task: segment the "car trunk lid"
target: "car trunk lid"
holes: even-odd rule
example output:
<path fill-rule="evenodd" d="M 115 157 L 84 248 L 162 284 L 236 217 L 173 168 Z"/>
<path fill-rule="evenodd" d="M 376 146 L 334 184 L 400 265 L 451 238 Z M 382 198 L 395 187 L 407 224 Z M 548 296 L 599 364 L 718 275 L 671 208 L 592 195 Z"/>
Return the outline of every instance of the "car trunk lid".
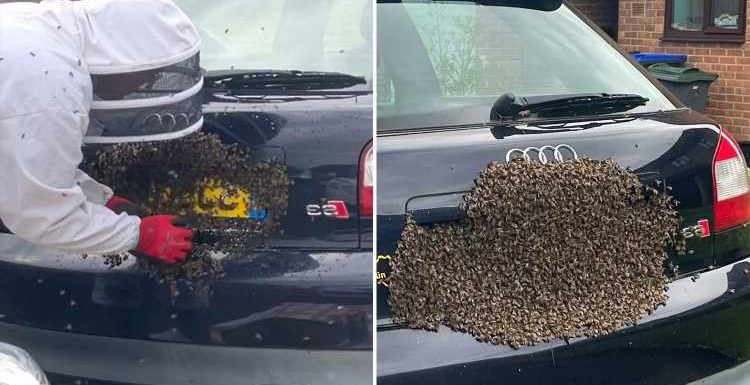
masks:
<path fill-rule="evenodd" d="M 271 233 L 263 246 L 314 249 L 355 249 L 366 246 L 371 236 L 361 237 L 363 228 L 371 228 L 371 216 L 360 215 L 358 178 L 362 167 L 361 154 L 371 139 L 372 112 L 372 97 L 367 94 L 354 94 L 342 99 L 313 98 L 280 103 L 239 103 L 213 102 L 206 107 L 207 122 L 204 130 L 219 135 L 223 142 L 248 149 L 253 154 L 254 162 L 273 160 L 284 163 L 287 169 L 289 196 L 287 214 L 282 218 L 279 230 Z M 262 215 L 265 208 L 256 208 Z"/>
<path fill-rule="evenodd" d="M 378 276 L 380 280 L 378 318 L 388 317 L 386 288 L 389 263 L 397 244 L 406 214 L 412 215 L 418 223 L 425 225 L 464 218 L 459 206 L 463 195 L 472 188 L 474 177 L 493 160 L 503 162 L 521 152 L 538 159 L 538 152 L 532 149 L 548 146 L 546 151 L 552 156 L 556 147 L 566 159 L 574 157 L 571 148 L 579 158 L 612 159 L 622 166 L 630 168 L 646 184 L 668 188 L 678 203 L 683 227 L 698 225 L 701 220 L 713 221 L 713 194 L 712 164 L 719 136 L 719 129 L 704 118 L 687 110 L 634 117 L 580 119 L 565 126 L 533 125 L 518 127 L 483 126 L 392 132 L 379 136 L 378 159 Z M 713 245 L 709 237 L 695 237 L 687 240 L 687 252 L 683 255 L 671 255 L 672 261 L 682 274 L 700 270 L 714 264 Z M 419 175 L 419 183 L 405 179 Z"/>

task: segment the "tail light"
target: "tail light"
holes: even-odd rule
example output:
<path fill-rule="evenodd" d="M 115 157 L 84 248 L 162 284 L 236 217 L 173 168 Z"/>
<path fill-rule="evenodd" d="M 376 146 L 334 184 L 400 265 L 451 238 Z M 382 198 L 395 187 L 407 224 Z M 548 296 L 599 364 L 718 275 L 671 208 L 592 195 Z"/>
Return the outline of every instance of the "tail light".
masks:
<path fill-rule="evenodd" d="M 364 149 L 360 157 L 359 168 L 359 182 L 358 186 L 359 208 L 360 217 L 373 217 L 373 197 L 374 175 L 374 159 L 372 145 L 371 141 Z"/>
<path fill-rule="evenodd" d="M 714 191 L 715 196 L 713 232 L 725 230 L 750 222 L 750 184 L 747 167 L 744 157 L 738 145 L 727 131 L 721 130 L 719 144 L 713 161 Z"/>

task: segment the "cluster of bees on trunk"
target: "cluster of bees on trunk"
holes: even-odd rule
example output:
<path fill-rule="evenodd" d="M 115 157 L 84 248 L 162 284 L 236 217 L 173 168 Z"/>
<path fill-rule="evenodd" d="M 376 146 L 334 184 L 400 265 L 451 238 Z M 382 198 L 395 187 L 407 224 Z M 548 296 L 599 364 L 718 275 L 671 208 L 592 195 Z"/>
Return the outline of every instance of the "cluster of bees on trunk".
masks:
<path fill-rule="evenodd" d="M 624 326 L 631 325 L 666 301 L 666 252 L 680 243 L 678 215 L 675 202 L 666 191 L 643 185 L 635 174 L 611 161 L 581 159 L 549 164 L 516 160 L 506 163 L 492 163 L 479 174 L 461 206 L 467 218 L 460 221 L 421 226 L 408 216 L 395 254 L 389 279 L 390 303 L 395 319 L 415 328 L 435 330 L 443 323 L 454 330 L 470 333 L 479 341 L 516 347 L 553 340 L 604 335 Z"/>
<path fill-rule="evenodd" d="M 210 256 L 215 251 L 228 252 L 239 249 L 251 249 L 262 244 L 264 237 L 278 228 L 280 219 L 286 213 L 288 202 L 288 179 L 286 166 L 274 159 L 254 163 L 249 152 L 235 144 L 229 145 L 213 134 L 199 132 L 181 139 L 168 141 L 120 144 L 101 148 L 83 167 L 95 179 L 111 187 L 116 194 L 143 206 L 147 215 L 160 214 L 182 215 L 196 232 L 195 246 L 185 263 L 169 265 L 147 258 L 139 258 L 138 265 L 148 273 L 161 281 L 168 281 L 174 293 L 178 282 L 185 282 L 189 287 L 222 276 L 221 264 Z M 221 189 L 224 196 L 238 196 L 240 189 L 246 192 L 245 207 L 262 207 L 267 214 L 267 218 L 253 220 L 249 218 L 220 218 L 206 214 L 219 210 L 233 210 L 223 199 L 209 200 L 203 198 L 206 189 Z M 128 255 L 105 256 L 105 263 L 111 266 L 119 266 Z M 201 244 L 201 239 L 210 241 Z"/>

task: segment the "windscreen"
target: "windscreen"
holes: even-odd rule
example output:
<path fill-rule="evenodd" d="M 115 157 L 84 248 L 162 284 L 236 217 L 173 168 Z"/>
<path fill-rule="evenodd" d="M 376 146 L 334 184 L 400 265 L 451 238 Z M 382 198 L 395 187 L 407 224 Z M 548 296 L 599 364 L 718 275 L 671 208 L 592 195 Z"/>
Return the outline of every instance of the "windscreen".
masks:
<path fill-rule="evenodd" d="M 399 3 L 378 3 L 378 113 L 380 130 L 487 123 L 493 102 L 502 94 L 511 93 L 518 97 L 579 94 L 584 93 L 636 94 L 649 99 L 647 104 L 633 109 L 631 113 L 675 109 L 674 105 L 635 67 L 619 52 L 568 8 L 564 6 L 554 11 L 477 4 L 469 1 L 451 2 L 405 0 Z"/>
<path fill-rule="evenodd" d="M 196 0 L 175 0 L 198 26 L 202 37 L 202 66 L 209 71 L 222 70 L 290 70 L 338 72 L 372 79 L 372 0 L 218 0 L 214 1 Z"/>

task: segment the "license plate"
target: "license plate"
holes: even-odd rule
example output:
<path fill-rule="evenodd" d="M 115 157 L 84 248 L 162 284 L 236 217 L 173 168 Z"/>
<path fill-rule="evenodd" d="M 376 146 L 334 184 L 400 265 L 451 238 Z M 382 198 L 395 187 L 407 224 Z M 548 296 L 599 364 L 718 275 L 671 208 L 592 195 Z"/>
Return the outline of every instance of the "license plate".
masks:
<path fill-rule="evenodd" d="M 237 189 L 231 193 L 220 187 L 206 187 L 203 192 L 202 197 L 197 197 L 194 209 L 195 213 L 210 215 L 214 217 L 225 218 L 243 218 L 264 221 L 268 218 L 268 210 L 264 208 L 258 207 L 254 204 L 251 193 L 244 189 Z M 206 202 L 208 206 L 217 206 L 210 209 L 206 209 L 199 203 Z"/>

